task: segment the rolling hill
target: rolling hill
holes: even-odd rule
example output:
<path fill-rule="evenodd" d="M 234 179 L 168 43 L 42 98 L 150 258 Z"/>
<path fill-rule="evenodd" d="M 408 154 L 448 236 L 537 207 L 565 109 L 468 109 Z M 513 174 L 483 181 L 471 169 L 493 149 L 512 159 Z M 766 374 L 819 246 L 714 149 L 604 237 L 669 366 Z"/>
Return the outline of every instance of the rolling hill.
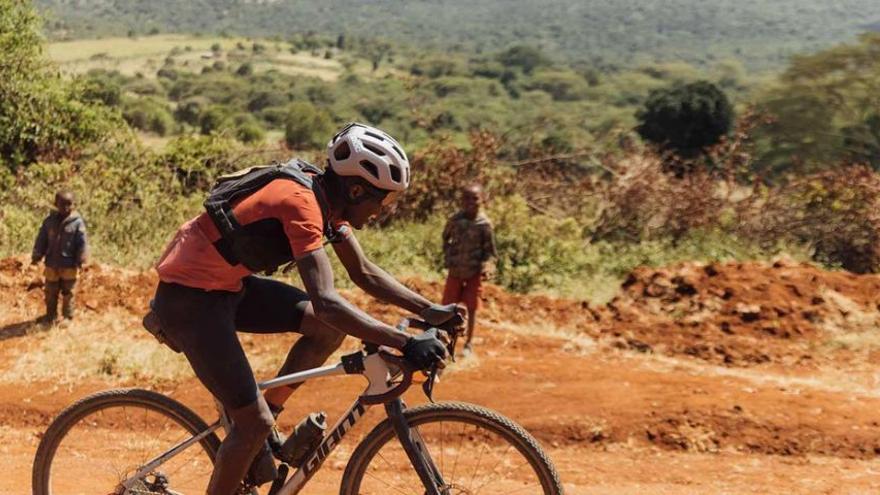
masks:
<path fill-rule="evenodd" d="M 89 37 L 153 32 L 220 33 L 264 37 L 311 31 L 335 37 L 340 34 L 386 39 L 415 45 L 454 50 L 497 51 L 517 42 L 534 45 L 561 59 L 585 61 L 602 65 L 636 65 L 657 61 L 681 60 L 698 64 L 712 64 L 719 59 L 739 58 L 752 68 L 773 69 L 794 53 L 809 52 L 852 39 L 858 34 L 880 27 L 880 13 L 875 0 L 841 0 L 835 3 L 816 0 L 743 0 L 735 3 L 722 0 L 671 0 L 659 1 L 625 0 L 610 2 L 598 0 L 482 0 L 478 2 L 463 0 L 368 0 L 197 0 L 185 2 L 170 0 L 36 0 L 36 4 L 49 14 L 48 33 L 54 37 Z"/>

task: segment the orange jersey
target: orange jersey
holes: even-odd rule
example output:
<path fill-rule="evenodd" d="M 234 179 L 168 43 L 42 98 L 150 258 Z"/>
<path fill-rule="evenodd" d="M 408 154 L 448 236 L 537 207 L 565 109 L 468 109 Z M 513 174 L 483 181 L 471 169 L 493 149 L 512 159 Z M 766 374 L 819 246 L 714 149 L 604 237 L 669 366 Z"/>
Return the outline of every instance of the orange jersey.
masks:
<path fill-rule="evenodd" d="M 163 282 L 210 290 L 239 291 L 242 287 L 242 278 L 253 273 L 241 264 L 231 266 L 215 248 L 214 243 L 220 239 L 221 235 L 206 212 L 181 225 L 156 266 L 159 277 Z M 324 221 L 319 204 L 313 192 L 307 187 L 292 180 L 276 179 L 252 194 L 240 200 L 233 208 L 233 213 L 242 226 L 268 218 L 276 218 L 281 222 L 295 259 L 323 247 Z M 348 224 L 341 221 L 333 221 L 333 226 L 336 230 Z M 350 234 L 350 229 L 344 229 L 345 235 Z"/>

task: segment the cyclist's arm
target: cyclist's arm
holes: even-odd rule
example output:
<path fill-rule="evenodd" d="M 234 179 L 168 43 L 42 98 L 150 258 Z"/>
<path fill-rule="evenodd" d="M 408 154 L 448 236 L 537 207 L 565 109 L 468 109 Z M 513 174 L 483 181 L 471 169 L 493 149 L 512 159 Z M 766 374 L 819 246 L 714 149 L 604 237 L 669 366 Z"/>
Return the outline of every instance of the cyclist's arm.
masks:
<path fill-rule="evenodd" d="M 419 314 L 426 309 L 432 306 L 431 302 L 422 296 L 406 287 L 385 271 L 374 263 L 367 259 L 353 233 L 351 233 L 338 243 L 333 244 L 334 249 L 352 281 L 359 287 L 372 296 L 380 300 L 393 304 L 414 314 Z"/>
<path fill-rule="evenodd" d="M 297 266 L 307 291 L 316 316 L 322 321 L 342 332 L 369 342 L 401 349 L 407 343 L 407 335 L 384 323 L 373 318 L 344 299 L 335 289 L 332 270 L 326 251 L 321 248 L 308 253 L 297 260 Z"/>

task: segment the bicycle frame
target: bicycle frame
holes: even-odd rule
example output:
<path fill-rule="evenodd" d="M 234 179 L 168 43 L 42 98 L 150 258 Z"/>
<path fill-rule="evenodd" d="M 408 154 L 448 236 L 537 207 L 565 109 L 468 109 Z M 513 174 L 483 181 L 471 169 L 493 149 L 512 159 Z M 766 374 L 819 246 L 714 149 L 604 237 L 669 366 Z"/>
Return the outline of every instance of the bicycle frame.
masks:
<path fill-rule="evenodd" d="M 367 389 L 339 419 L 317 447 L 308 455 L 300 466 L 291 466 L 296 471 L 278 490 L 271 491 L 270 495 L 296 495 L 320 468 L 324 461 L 373 404 L 383 403 L 400 441 L 428 493 L 434 495 L 439 495 L 438 486 L 444 485 L 439 472 L 434 465 L 417 431 L 409 428 L 403 415 L 404 405 L 399 396 L 409 385 L 408 381 L 401 386 L 390 382 L 400 371 L 393 368 L 377 353 L 364 355 L 360 352 L 343 357 L 343 361 L 335 365 L 321 367 L 281 376 L 258 384 L 260 390 L 265 390 L 303 382 L 314 378 L 345 374 L 360 374 L 366 377 L 369 383 Z M 221 417 L 205 430 L 183 441 L 148 462 L 133 475 L 121 483 L 125 494 L 138 481 L 167 461 L 228 423 L 220 407 Z M 394 395 L 387 401 L 381 400 L 389 394 Z"/>

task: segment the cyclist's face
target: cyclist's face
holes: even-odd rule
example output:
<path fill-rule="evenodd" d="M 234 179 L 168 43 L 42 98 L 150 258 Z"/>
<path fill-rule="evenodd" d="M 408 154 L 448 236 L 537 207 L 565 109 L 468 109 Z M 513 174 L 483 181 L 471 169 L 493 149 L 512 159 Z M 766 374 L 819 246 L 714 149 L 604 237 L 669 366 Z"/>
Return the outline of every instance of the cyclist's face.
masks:
<path fill-rule="evenodd" d="M 396 192 L 384 193 L 380 195 L 375 195 L 365 189 L 356 186 L 358 190 L 352 190 L 358 195 L 363 194 L 364 198 L 359 203 L 347 206 L 347 210 L 346 220 L 351 224 L 353 228 L 359 229 L 371 221 L 376 220 L 393 212 L 396 201 L 400 194 Z"/>

